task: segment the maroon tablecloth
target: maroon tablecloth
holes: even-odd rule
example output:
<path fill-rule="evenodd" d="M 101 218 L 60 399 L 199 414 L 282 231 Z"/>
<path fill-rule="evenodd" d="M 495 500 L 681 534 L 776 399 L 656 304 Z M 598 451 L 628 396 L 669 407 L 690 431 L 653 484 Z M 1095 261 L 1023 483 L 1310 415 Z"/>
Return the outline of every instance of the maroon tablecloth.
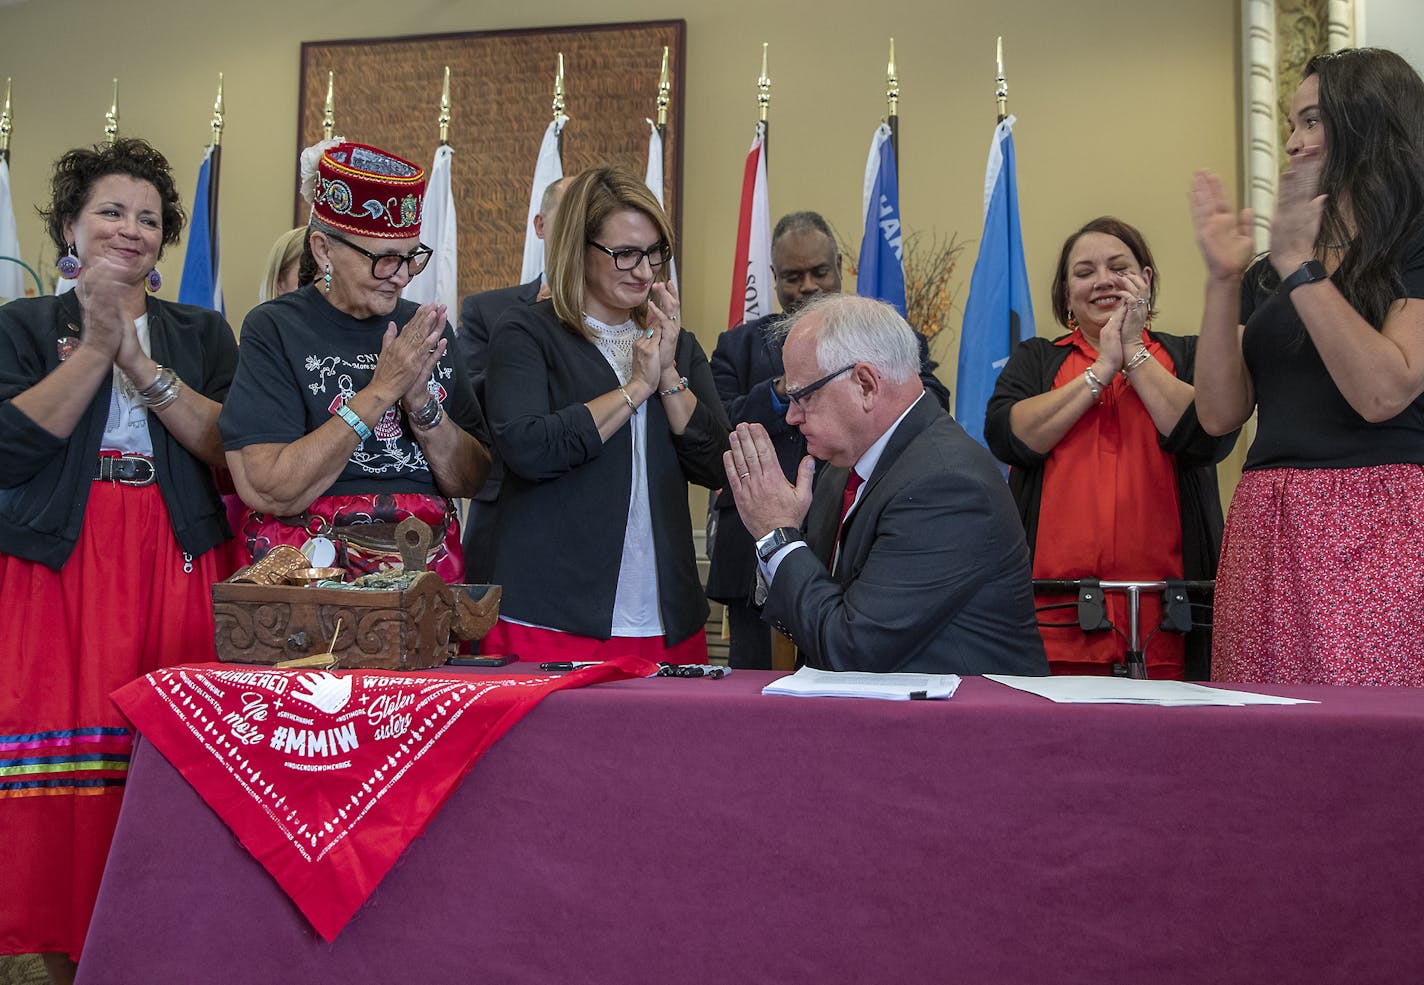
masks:
<path fill-rule="evenodd" d="M 141 742 L 82 964 L 79 985 L 422 982 L 549 983 L 1110 983 L 1414 982 L 1424 977 L 1424 689 L 1276 688 L 1323 704 L 1245 709 L 1061 706 L 972 677 L 948 703 L 761 697 L 759 690 L 773 675 L 739 672 L 721 681 L 661 679 L 622 682 L 552 695 L 482 758 L 333 944 L 323 943 L 280 890 L 157 752 Z"/>

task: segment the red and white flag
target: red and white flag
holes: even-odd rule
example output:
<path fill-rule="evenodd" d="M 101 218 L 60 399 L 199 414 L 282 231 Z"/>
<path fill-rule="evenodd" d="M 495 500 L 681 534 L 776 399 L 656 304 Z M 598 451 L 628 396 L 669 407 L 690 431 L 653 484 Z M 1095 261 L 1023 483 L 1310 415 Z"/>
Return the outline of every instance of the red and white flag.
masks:
<path fill-rule="evenodd" d="M 728 328 L 771 314 L 773 309 L 773 292 L 771 258 L 771 231 L 765 154 L 766 142 L 766 123 L 762 121 L 757 124 L 756 134 L 745 163 L 731 294 Z"/>

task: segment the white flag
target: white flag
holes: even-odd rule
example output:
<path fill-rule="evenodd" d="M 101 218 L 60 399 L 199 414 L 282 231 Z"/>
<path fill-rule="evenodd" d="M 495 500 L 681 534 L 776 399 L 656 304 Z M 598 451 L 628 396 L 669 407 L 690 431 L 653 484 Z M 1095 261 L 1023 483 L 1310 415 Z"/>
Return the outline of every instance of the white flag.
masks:
<path fill-rule="evenodd" d="M 647 118 L 650 129 L 650 134 L 645 182 L 660 206 L 664 206 L 664 162 L 663 141 L 655 123 Z M 675 260 L 668 259 L 668 276 L 673 285 L 677 286 Z"/>
<path fill-rule="evenodd" d="M 535 233 L 534 220 L 539 213 L 543 193 L 549 185 L 563 178 L 562 163 L 559 148 L 559 136 L 568 118 L 561 114 L 549 124 L 541 144 L 530 194 L 530 202 L 526 224 L 526 238 L 520 280 L 521 284 L 532 281 L 544 272 L 544 241 Z"/>
<path fill-rule="evenodd" d="M 422 213 L 421 242 L 435 251 L 425 269 L 408 283 L 403 292 L 404 297 L 419 304 L 434 303 L 445 304 L 448 318 L 454 324 L 458 315 L 458 240 L 456 214 L 451 178 L 453 149 L 446 143 L 437 148 L 433 164 L 428 175 Z"/>
<path fill-rule="evenodd" d="M 13 209 L 8 162 L 0 157 L 0 299 L 23 298 L 28 274 L 23 266 L 15 216 Z"/>

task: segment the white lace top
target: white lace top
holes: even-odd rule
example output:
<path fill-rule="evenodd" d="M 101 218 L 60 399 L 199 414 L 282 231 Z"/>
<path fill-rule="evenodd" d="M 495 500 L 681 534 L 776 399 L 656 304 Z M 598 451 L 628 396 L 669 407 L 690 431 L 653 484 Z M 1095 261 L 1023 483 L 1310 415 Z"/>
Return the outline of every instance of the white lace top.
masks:
<path fill-rule="evenodd" d="M 632 439 L 631 493 L 611 629 L 613 636 L 647 637 L 664 635 L 658 602 L 657 573 L 649 499 L 647 472 L 647 402 L 639 406 L 629 422 Z M 632 320 L 616 325 L 607 325 L 585 314 L 585 323 L 594 336 L 594 343 L 613 369 L 621 385 L 626 385 L 631 377 L 634 345 L 642 332 Z"/>

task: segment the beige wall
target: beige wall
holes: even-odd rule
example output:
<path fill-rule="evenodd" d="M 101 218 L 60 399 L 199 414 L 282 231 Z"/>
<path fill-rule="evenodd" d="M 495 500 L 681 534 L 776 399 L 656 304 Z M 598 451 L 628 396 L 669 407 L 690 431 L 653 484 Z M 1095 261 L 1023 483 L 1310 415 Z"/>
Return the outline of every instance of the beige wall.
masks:
<path fill-rule="evenodd" d="M 229 315 L 236 327 L 254 301 L 262 263 L 272 239 L 288 226 L 294 169 L 299 49 L 301 41 L 685 17 L 688 23 L 686 146 L 683 282 L 686 323 L 698 329 L 709 351 L 725 318 L 741 166 L 754 121 L 760 42 L 769 41 L 773 89 L 770 187 L 773 217 L 792 209 L 817 208 L 851 241 L 857 243 L 864 162 L 871 132 L 882 112 L 887 37 L 895 35 L 901 87 L 901 209 L 909 230 L 928 229 L 977 240 L 981 223 L 983 171 L 994 113 L 994 36 L 1004 34 L 1025 239 L 1040 334 L 1054 335 L 1047 290 L 1062 237 L 1087 218 L 1110 211 L 1142 227 L 1155 250 L 1162 276 L 1161 329 L 1194 333 L 1199 319 L 1202 277 L 1185 202 L 1191 170 L 1212 167 L 1235 185 L 1237 169 L 1237 3 L 1233 0 L 1123 5 L 1112 0 L 1060 4 L 1036 0 L 949 4 L 939 0 L 782 2 L 734 0 L 670 6 L 645 0 L 530 0 L 518 5 L 445 0 L 357 0 L 319 4 L 304 0 L 237 0 L 225 4 L 187 0 L 28 0 L 0 7 L 0 74 L 15 78 L 14 195 L 26 259 L 53 258 L 31 206 L 44 198 L 50 162 L 67 148 L 100 138 L 113 76 L 119 76 L 122 130 L 152 140 L 173 162 L 185 197 L 193 191 L 219 69 L 225 73 L 227 110 L 222 191 L 223 273 Z M 945 380 L 953 387 L 957 339 L 942 339 L 935 346 Z M 182 244 L 164 260 L 165 297 L 177 294 Z M 961 303 L 972 265 L 972 248 L 958 271 Z M 478 106 L 460 109 L 464 121 L 478 120 Z"/>

